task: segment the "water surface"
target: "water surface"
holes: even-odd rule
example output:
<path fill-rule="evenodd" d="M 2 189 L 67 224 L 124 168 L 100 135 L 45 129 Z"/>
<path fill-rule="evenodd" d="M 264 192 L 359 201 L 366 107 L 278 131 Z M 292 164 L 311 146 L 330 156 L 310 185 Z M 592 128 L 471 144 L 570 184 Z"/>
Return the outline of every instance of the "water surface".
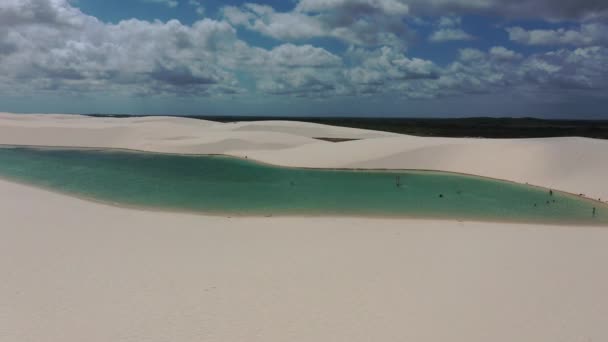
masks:
<path fill-rule="evenodd" d="M 231 215 L 329 215 L 394 216 L 472 220 L 489 220 L 556 223 L 608 224 L 608 209 L 605 205 L 572 195 L 556 192 L 552 195 L 545 189 L 484 178 L 448 173 L 421 171 L 372 171 L 305 169 L 277 167 L 229 157 L 215 156 L 191 156 L 104 150 L 74 150 L 23 148 L 0 148 L 0 176 L 6 178 L 71 194 L 117 204 L 151 208 Z"/>

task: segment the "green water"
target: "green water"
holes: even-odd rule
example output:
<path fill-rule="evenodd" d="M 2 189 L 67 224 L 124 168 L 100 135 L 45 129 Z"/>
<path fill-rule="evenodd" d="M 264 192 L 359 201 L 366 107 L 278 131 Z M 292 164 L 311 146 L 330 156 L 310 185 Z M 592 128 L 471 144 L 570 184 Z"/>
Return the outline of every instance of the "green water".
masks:
<path fill-rule="evenodd" d="M 23 148 L 0 148 L 0 176 L 7 178 L 75 195 L 88 197 L 107 202 L 151 208 L 192 211 L 230 215 L 288 215 L 292 214 L 315 215 L 397 216 L 462 219 L 600 224 L 608 224 L 608 206 L 574 196 L 555 192 L 552 197 L 547 190 L 477 177 L 437 172 L 413 171 L 361 171 L 305 169 L 275 167 L 229 157 L 211 156 L 189 156 L 94 150 L 66 150 Z M 591 214 L 596 206 L 596 216 Z"/>

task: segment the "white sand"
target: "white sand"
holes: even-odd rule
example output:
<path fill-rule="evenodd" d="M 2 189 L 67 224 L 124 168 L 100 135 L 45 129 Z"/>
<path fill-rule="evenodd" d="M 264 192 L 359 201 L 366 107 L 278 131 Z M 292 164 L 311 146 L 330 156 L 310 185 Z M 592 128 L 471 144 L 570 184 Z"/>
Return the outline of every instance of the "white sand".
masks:
<path fill-rule="evenodd" d="M 340 218 L 225 218 L 132 210 L 106 206 L 0 180 L 0 341 L 355 341 L 460 341 L 464 342 L 513 341 L 608 341 L 608 270 L 608 229 L 600 228 L 458 222 Z M 285 165 L 339 167 L 416 168 L 458 171 L 536 184 L 608 199 L 608 144 L 604 141 L 576 138 L 503 140 L 423 138 L 302 123 L 278 122 L 224 124 L 177 118 L 97 119 L 74 116 L 28 116 L 0 114 L 0 144 L 112 147 L 183 153 L 225 153 Z M 311 137 L 355 138 L 364 140 L 334 144 Z"/>

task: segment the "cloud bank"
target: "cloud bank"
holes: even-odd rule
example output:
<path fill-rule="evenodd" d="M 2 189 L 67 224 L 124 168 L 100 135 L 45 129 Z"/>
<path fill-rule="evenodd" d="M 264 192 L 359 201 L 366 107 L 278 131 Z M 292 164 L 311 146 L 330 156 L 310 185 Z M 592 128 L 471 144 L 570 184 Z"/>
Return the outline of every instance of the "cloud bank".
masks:
<path fill-rule="evenodd" d="M 223 7 L 216 18 L 203 18 L 188 26 L 174 19 L 166 22 L 131 19 L 112 24 L 83 13 L 68 0 L 4 0 L 0 5 L 0 92 L 4 95 L 47 93 L 61 94 L 80 93 L 102 93 L 135 96 L 213 97 L 251 95 L 323 99 L 328 97 L 355 96 L 361 98 L 378 94 L 405 99 L 425 99 L 508 92 L 523 96 L 558 96 L 566 91 L 585 91 L 585 96 L 603 96 L 608 88 L 608 27 L 603 21 L 607 14 L 608 3 L 594 1 L 412 0 L 301 0 L 289 11 L 281 12 L 267 5 L 253 3 Z M 499 14 L 504 17 L 527 18 L 533 14 L 547 20 L 565 19 L 579 21 L 573 27 L 552 29 L 527 29 L 517 26 L 506 28 L 509 39 L 515 44 L 555 47 L 551 50 L 527 54 L 498 45 L 484 50 L 462 47 L 453 61 L 439 65 L 432 60 L 414 57 L 408 54 L 415 33 L 408 23 L 420 16 L 438 15 L 427 38 L 430 42 L 469 41 L 477 38 L 463 29 L 461 16 L 472 13 Z M 257 46 L 239 37 L 239 30 L 252 31 L 277 41 L 271 48 Z M 344 51 L 331 51 L 315 44 L 314 39 L 327 39 L 342 42 Z M 190 0 L 187 4 L 205 14 L 201 2 Z M 174 1 L 153 1 L 175 8 Z"/>

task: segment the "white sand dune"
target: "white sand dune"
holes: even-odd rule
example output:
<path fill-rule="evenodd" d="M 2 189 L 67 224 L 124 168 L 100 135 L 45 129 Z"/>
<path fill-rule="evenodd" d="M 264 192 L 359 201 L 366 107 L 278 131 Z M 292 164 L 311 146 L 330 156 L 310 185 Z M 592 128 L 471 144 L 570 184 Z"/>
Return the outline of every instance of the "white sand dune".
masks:
<path fill-rule="evenodd" d="M 102 342 L 165 341 L 333 341 L 505 342 L 608 341 L 608 272 L 604 269 L 608 254 L 608 229 L 587 227 L 353 218 L 228 218 L 134 210 L 103 205 L 0 180 L 0 341 Z M 545 186 L 608 199 L 608 145 L 605 141 L 575 138 L 504 140 L 424 138 L 295 122 L 220 123 L 167 117 L 119 119 L 58 115 L 26 115 L 0 114 L 0 144 L 107 147 L 178 153 L 220 153 L 247 157 L 274 164 L 317 167 L 415 168 L 464 172 Z M 360 139 L 336 144 L 313 139 L 320 137 Z"/>
<path fill-rule="evenodd" d="M 237 219 L 139 211 L 104 206 L 0 180 L 2 224 L 0 228 L 0 341 L 117 342 L 146 341 L 417 341 L 421 342 L 604 341 L 608 339 L 608 302 L 605 263 L 608 258 L 608 229 L 451 222 L 338 218 L 257 218 Z"/>

